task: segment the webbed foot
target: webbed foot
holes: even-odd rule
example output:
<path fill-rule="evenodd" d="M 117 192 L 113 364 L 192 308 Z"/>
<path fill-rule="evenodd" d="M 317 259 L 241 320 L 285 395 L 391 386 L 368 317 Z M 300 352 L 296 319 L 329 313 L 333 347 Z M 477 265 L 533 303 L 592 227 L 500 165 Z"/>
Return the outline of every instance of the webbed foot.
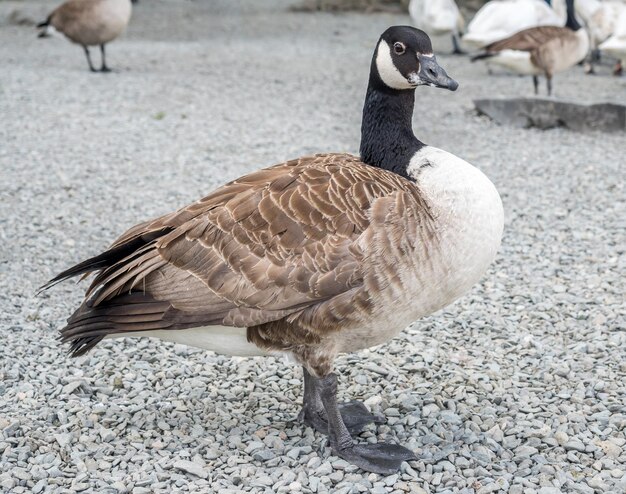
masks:
<path fill-rule="evenodd" d="M 400 468 L 402 462 L 417 459 L 416 453 L 402 446 L 393 444 L 383 443 L 372 444 L 356 443 L 349 447 L 341 449 L 333 447 L 332 449 L 334 454 L 366 471 L 385 475 L 389 475 L 397 472 Z"/>

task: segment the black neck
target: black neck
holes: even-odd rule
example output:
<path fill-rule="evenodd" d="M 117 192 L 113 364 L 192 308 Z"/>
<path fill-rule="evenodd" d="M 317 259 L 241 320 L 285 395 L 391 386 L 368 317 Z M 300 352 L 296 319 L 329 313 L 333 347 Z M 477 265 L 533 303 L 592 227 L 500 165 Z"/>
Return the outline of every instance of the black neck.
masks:
<path fill-rule="evenodd" d="M 566 21 L 565 26 L 574 31 L 578 31 L 582 26 L 578 22 L 575 15 L 574 0 L 566 0 L 566 7 L 567 17 Z"/>
<path fill-rule="evenodd" d="M 363 111 L 361 131 L 360 157 L 362 161 L 370 165 L 388 170 L 409 179 L 407 170 L 410 160 L 418 150 L 425 145 L 415 137 L 412 128 L 412 117 L 414 106 L 414 90 L 393 90 L 383 84 L 377 73 L 373 73 L 367 90 Z"/>

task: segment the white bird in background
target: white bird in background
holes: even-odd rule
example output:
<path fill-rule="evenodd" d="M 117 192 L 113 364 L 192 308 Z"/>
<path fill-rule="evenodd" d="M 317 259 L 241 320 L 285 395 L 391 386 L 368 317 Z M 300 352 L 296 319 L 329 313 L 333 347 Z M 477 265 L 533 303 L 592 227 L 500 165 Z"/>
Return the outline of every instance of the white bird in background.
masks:
<path fill-rule="evenodd" d="M 613 71 L 614 75 L 621 75 L 623 72 L 623 68 L 626 63 L 626 8 L 621 13 L 615 24 L 613 35 L 599 45 L 599 49 L 604 52 L 619 59 Z"/>
<path fill-rule="evenodd" d="M 469 23 L 462 39 L 463 43 L 474 48 L 482 48 L 492 43 L 506 38 L 525 29 L 538 26 L 564 26 L 565 18 L 554 10 L 543 0 L 495 0 L 487 3 L 480 9 Z"/>
<path fill-rule="evenodd" d="M 464 27 L 465 23 L 463 18 L 454 0 L 411 0 L 409 4 L 409 12 L 415 26 L 423 30 L 431 35 L 449 35 L 452 37 L 453 51 L 454 55 L 463 53 L 459 46 L 459 36 Z"/>
<path fill-rule="evenodd" d="M 598 0 L 576 0 L 576 14 L 585 25 L 590 35 L 591 50 L 595 50 L 599 49 L 599 45 L 608 39 L 615 32 L 618 21 L 623 12 L 626 12 L 626 3 L 622 0 L 606 0 L 601 2 Z M 585 66 L 585 70 L 588 74 L 594 72 L 591 59 Z"/>

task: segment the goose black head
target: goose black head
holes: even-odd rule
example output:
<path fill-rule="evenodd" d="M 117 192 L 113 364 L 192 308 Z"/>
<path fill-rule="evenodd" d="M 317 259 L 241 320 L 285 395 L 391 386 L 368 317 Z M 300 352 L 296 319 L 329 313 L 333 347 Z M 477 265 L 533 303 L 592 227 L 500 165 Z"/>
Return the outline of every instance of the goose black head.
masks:
<path fill-rule="evenodd" d="M 409 26 L 391 26 L 381 36 L 373 56 L 370 82 L 381 84 L 393 90 L 400 90 L 415 89 L 419 84 L 448 89 L 454 92 L 458 87 L 458 83 L 448 76 L 444 69 L 439 65 L 433 53 L 431 41 L 425 32 Z"/>

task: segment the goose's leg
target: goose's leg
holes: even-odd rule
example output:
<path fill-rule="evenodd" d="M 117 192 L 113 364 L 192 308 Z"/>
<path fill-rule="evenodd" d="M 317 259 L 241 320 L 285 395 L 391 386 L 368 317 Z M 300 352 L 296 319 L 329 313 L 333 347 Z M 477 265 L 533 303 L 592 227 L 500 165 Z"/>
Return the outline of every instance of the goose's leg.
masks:
<path fill-rule="evenodd" d="M 304 366 L 303 368 L 303 379 L 304 383 L 303 406 L 298 416 L 298 420 L 319 432 L 327 433 L 328 427 L 322 402 L 315 382 Z"/>
<path fill-rule="evenodd" d="M 548 96 L 551 96 L 552 90 L 552 77 L 549 73 L 546 78 L 547 82 L 547 92 Z"/>
<path fill-rule="evenodd" d="M 96 70 L 93 65 L 91 59 L 89 50 L 87 46 L 85 45 L 83 45 L 84 51 L 88 62 L 89 68 L 91 72 L 96 72 Z"/>
<path fill-rule="evenodd" d="M 467 53 L 462 50 L 461 50 L 459 45 L 457 36 L 456 34 L 452 34 L 452 41 L 453 49 L 452 54 L 459 55 L 464 55 Z"/>
<path fill-rule="evenodd" d="M 538 89 L 539 85 L 538 76 L 534 75 L 531 77 L 533 77 L 534 93 L 536 95 L 538 95 Z"/>
<path fill-rule="evenodd" d="M 101 51 L 101 57 L 102 63 L 100 71 L 103 72 L 111 72 L 111 69 L 107 67 L 105 59 L 105 45 L 101 43 L 100 47 Z"/>
<path fill-rule="evenodd" d="M 320 395 L 316 380 L 303 366 L 304 383 L 303 407 L 298 416 L 298 420 L 324 434 L 328 434 L 328 423 L 325 410 Z M 371 423 L 384 423 L 385 419 L 379 415 L 373 414 L 359 401 L 351 401 L 338 405 L 344 423 L 352 435 L 361 432 L 365 427 Z"/>
<path fill-rule="evenodd" d="M 319 379 L 314 378 L 318 386 L 320 396 L 328 421 L 328 432 L 330 444 L 334 454 L 359 467 L 366 471 L 387 475 L 397 472 L 404 461 L 417 459 L 415 453 L 408 449 L 398 445 L 382 443 L 373 444 L 369 443 L 355 443 L 350 434 L 343 420 L 337 401 L 337 379 L 335 374 L 331 373 L 324 377 Z"/>

